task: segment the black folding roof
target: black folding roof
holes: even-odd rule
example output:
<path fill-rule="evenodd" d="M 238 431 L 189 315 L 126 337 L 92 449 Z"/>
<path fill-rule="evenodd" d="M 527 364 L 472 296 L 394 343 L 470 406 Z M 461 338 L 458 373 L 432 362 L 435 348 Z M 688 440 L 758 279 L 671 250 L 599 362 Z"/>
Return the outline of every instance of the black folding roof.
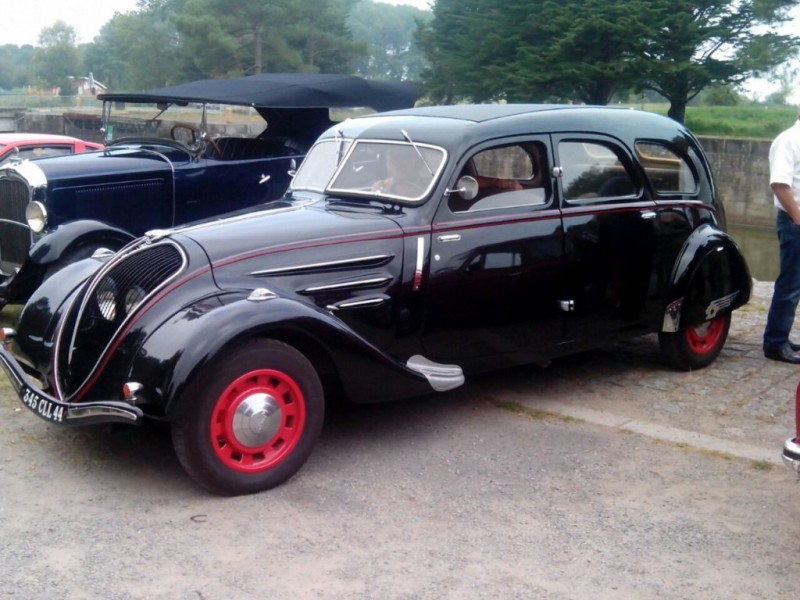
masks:
<path fill-rule="evenodd" d="M 134 93 L 108 93 L 97 95 L 100 100 L 141 103 L 212 103 L 249 106 L 257 108 L 304 108 L 369 107 L 378 111 L 394 110 L 413 106 L 418 96 L 415 86 L 405 82 L 371 81 L 355 76 L 332 74 L 295 73 L 263 74 L 231 79 L 206 79 L 164 88 Z"/>

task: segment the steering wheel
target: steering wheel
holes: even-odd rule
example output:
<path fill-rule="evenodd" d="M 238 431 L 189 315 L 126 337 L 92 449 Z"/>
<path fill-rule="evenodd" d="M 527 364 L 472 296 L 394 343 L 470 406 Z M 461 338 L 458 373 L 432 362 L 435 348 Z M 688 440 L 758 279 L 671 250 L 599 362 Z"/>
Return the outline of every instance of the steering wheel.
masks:
<path fill-rule="evenodd" d="M 391 187 L 391 192 L 397 195 L 406 196 L 410 198 L 414 198 L 419 197 L 423 192 L 424 194 L 426 188 L 415 181 L 409 180 L 406 179 L 398 182 Z"/>
<path fill-rule="evenodd" d="M 187 124 L 179 123 L 172 126 L 170 130 L 170 136 L 173 140 L 181 142 L 191 149 L 195 150 L 198 149 L 199 145 L 203 140 L 200 139 L 201 135 L 200 129 L 194 126 Z M 216 158 L 222 158 L 222 153 L 217 143 L 211 138 L 206 136 L 204 140 L 210 144 Z M 189 138 L 187 141 L 187 135 Z"/>

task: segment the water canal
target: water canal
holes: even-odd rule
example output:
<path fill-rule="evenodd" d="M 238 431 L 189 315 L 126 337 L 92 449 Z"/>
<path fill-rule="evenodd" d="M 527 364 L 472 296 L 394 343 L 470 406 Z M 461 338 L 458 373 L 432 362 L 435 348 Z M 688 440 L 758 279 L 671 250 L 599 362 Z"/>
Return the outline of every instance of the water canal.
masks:
<path fill-rule="evenodd" d="M 728 223 L 728 229 L 729 233 L 740 247 L 747 261 L 753 278 L 760 281 L 774 281 L 778 273 L 778 244 L 774 229 L 733 224 Z"/>

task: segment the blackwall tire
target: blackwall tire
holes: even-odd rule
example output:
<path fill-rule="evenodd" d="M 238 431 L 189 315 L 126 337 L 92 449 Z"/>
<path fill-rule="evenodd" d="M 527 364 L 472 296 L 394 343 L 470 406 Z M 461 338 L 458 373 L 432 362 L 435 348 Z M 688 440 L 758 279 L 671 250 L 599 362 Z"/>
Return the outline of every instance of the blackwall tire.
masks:
<path fill-rule="evenodd" d="M 324 416 L 324 396 L 319 378 L 311 363 L 293 347 L 275 340 L 254 340 L 234 349 L 204 370 L 204 375 L 179 399 L 177 416 L 172 425 L 173 444 L 180 463 L 194 480 L 209 491 L 222 495 L 235 495 L 255 493 L 275 487 L 292 477 L 307 460 L 321 432 Z"/>

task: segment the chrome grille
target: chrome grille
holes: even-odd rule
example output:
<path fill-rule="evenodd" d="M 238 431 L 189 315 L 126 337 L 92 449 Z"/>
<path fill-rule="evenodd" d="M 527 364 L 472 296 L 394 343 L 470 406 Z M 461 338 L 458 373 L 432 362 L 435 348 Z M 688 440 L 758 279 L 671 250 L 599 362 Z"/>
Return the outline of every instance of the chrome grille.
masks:
<path fill-rule="evenodd" d="M 32 242 L 31 233 L 25 217 L 25 210 L 30 198 L 29 186 L 24 181 L 2 178 L 0 182 L 0 256 L 5 271 L 20 266 L 25 260 Z"/>
<path fill-rule="evenodd" d="M 134 246 L 121 252 L 110 260 L 88 283 L 84 293 L 79 296 L 69 309 L 56 343 L 56 379 L 61 397 L 69 399 L 92 375 L 117 335 L 145 302 L 177 276 L 186 265 L 185 255 L 178 246 L 170 242 Z"/>

